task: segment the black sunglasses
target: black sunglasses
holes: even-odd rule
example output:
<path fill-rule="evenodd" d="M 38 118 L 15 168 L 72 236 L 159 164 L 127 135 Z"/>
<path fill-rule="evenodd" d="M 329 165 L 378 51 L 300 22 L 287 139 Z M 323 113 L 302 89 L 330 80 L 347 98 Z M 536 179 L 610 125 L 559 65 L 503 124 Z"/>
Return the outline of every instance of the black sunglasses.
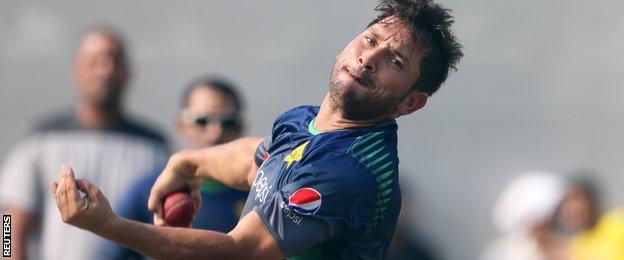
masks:
<path fill-rule="evenodd" d="M 221 127 L 225 129 L 234 129 L 240 127 L 241 123 L 241 119 L 237 114 L 223 115 L 211 115 L 192 113 L 194 112 L 186 110 L 181 112 L 180 116 L 183 121 L 189 124 L 193 124 L 200 128 L 204 128 L 214 122 L 220 124 Z"/>
<path fill-rule="evenodd" d="M 225 129 L 232 129 L 238 127 L 240 124 L 240 120 L 238 117 L 234 116 L 221 117 L 219 116 L 201 116 L 197 117 L 192 121 L 196 126 L 204 128 L 213 122 L 218 123 Z"/>

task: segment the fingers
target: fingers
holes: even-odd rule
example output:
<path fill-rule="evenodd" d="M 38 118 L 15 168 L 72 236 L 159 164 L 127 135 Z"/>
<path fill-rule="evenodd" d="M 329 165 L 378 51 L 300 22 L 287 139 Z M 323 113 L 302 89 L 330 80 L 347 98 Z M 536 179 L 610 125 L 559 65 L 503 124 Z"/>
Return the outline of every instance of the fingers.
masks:
<path fill-rule="evenodd" d="M 78 179 L 76 182 L 78 189 L 86 193 L 88 197 L 94 200 L 99 199 L 102 194 L 100 190 L 92 183 L 88 180 L 84 179 Z"/>
<path fill-rule="evenodd" d="M 163 195 L 158 188 L 157 190 L 156 184 L 152 189 L 149 196 L 148 201 L 148 209 L 152 212 L 154 213 L 155 217 L 157 216 L 160 218 L 164 217 L 163 216 L 161 199 Z"/>
<path fill-rule="evenodd" d="M 56 194 L 55 192 L 57 203 L 60 209 L 66 208 L 69 203 L 67 196 L 67 192 L 66 184 L 67 180 L 64 177 L 66 173 L 66 167 L 67 166 L 63 165 L 59 173 L 59 182 L 56 189 Z"/>
<path fill-rule="evenodd" d="M 54 182 L 51 182 L 50 185 L 51 190 L 53 194 L 56 198 L 56 192 L 58 187 L 58 183 Z"/>
<path fill-rule="evenodd" d="M 80 194 L 76 185 L 76 182 L 74 174 L 72 168 L 64 164 L 61 170 L 61 182 L 64 182 L 65 186 L 63 192 L 66 192 L 67 199 L 70 203 L 74 204 L 78 204 L 80 202 L 81 198 L 80 199 Z"/>

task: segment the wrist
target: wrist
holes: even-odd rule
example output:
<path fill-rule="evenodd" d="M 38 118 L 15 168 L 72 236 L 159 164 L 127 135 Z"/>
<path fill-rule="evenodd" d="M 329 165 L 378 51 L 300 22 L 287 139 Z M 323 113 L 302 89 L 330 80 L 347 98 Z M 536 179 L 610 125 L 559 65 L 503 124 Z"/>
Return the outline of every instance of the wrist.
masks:
<path fill-rule="evenodd" d="M 118 233 L 118 230 L 122 230 L 123 228 L 123 223 L 124 219 L 113 213 L 106 217 L 105 219 L 101 225 L 93 232 L 103 237 L 110 239 L 114 234 Z"/>
<path fill-rule="evenodd" d="M 174 163 L 174 167 L 175 167 L 174 171 L 177 176 L 185 180 L 193 180 L 197 178 L 197 171 L 198 165 L 197 150 L 190 149 L 186 149 L 178 152 L 173 155 L 171 159 Z"/>

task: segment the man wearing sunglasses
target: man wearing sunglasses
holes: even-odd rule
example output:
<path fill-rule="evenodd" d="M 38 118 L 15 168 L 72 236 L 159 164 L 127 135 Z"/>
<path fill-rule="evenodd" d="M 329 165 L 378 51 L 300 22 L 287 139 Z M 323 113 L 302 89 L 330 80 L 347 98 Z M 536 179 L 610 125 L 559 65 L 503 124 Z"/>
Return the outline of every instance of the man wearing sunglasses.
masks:
<path fill-rule="evenodd" d="M 320 106 L 304 106 L 289 110 L 275 120 L 271 135 L 266 138 L 245 138 L 205 149 L 181 151 L 173 155 L 151 191 L 148 208 L 155 213 L 155 225 L 164 226 L 161 199 L 171 192 L 188 185 L 195 188 L 194 196 L 198 199 L 199 178 L 210 178 L 235 188 L 251 190 L 241 219 L 232 231 L 225 233 L 143 225 L 129 221 L 114 215 L 102 194 L 88 180 L 75 180 L 72 169 L 66 166 L 61 171 L 60 182 L 50 184 L 61 214 L 67 223 L 138 250 L 154 258 L 173 259 L 276 259 L 288 257 L 300 259 L 383 259 L 387 252 L 396 224 L 401 205 L 398 170 L 397 125 L 395 118 L 411 114 L 424 107 L 430 95 L 437 91 L 462 56 L 461 47 L 451 30 L 452 18 L 448 10 L 429 0 L 381 0 L 376 10 L 380 13 L 367 27 L 348 44 L 336 58 L 327 92 Z M 78 196 L 78 189 L 90 194 L 85 198 Z M 80 209 L 85 204 L 90 210 Z"/>
<path fill-rule="evenodd" d="M 232 141 L 240 137 L 244 127 L 242 120 L 243 101 L 233 85 L 221 79 L 210 77 L 204 77 L 190 83 L 184 91 L 181 102 L 181 107 L 174 124 L 179 136 L 183 141 L 186 148 L 206 148 Z M 202 180 L 200 189 L 202 204 L 192 223 L 193 228 L 224 232 L 228 232 L 235 227 L 247 197 L 248 192 L 230 188 L 216 181 Z M 152 172 L 149 177 L 139 181 L 129 189 L 128 193 L 122 196 L 115 210 L 121 217 L 145 223 L 153 223 L 153 214 L 148 210 L 147 205 L 150 189 L 165 166 L 161 165 Z M 127 259 L 139 259 L 143 257 L 137 252 L 107 241 L 103 244 L 97 257 L 102 260 Z"/>

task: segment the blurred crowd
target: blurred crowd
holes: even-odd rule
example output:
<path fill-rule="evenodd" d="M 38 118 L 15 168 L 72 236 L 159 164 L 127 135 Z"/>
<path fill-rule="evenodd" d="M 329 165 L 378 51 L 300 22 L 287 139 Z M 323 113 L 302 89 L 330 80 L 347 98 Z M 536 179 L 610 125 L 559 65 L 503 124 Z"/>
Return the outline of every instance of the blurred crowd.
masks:
<path fill-rule="evenodd" d="M 140 120 L 130 116 L 124 110 L 123 99 L 131 73 L 124 43 L 120 33 L 112 28 L 100 26 L 87 30 L 82 36 L 76 50 L 71 74 L 79 98 L 65 110 L 44 115 L 42 122 L 7 155 L 0 171 L 0 197 L 3 213 L 12 215 L 12 259 L 141 259 L 139 254 L 108 242 L 94 235 L 63 224 L 49 189 L 49 183 L 57 178 L 60 167 L 64 164 L 70 164 L 84 175 L 76 177 L 91 179 L 109 199 L 117 214 L 132 220 L 151 223 L 153 214 L 147 210 L 147 200 L 151 187 L 169 157 L 169 149 L 164 137 L 157 130 Z M 244 132 L 243 111 L 244 103 L 235 86 L 222 78 L 202 76 L 192 82 L 182 91 L 180 108 L 172 124 L 188 149 L 218 145 L 238 138 Z M 236 224 L 248 193 L 239 191 L 205 179 L 201 186 L 202 206 L 193 223 L 193 227 L 224 232 L 231 231 Z"/>
<path fill-rule="evenodd" d="M 506 185 L 499 196 L 493 209 L 492 220 L 500 236 L 485 248 L 482 256 L 483 260 L 507 259 L 512 260 L 520 259 L 551 260 L 585 260 L 602 259 L 607 260 L 624 259 L 624 211 L 618 209 L 602 210 L 599 191 L 589 174 L 567 176 L 543 171 L 522 173 Z"/>
<path fill-rule="evenodd" d="M 17 144 L 4 160 L 0 172 L 0 197 L 3 213 L 13 215 L 13 258 L 18 259 L 140 259 L 141 255 L 64 224 L 61 220 L 48 187 L 49 182 L 56 178 L 61 165 L 69 162 L 85 178 L 92 180 L 110 200 L 113 208 L 121 216 L 150 224 L 153 216 L 147 209 L 147 200 L 151 186 L 167 161 L 170 151 L 168 143 L 159 131 L 124 111 L 124 97 L 131 74 L 128 58 L 122 37 L 114 28 L 95 27 L 84 32 L 77 46 L 71 73 L 78 99 L 64 110 L 44 115 L 30 134 Z M 500 235 L 485 247 L 480 259 L 487 260 L 544 259 L 565 260 L 624 259 L 624 211 L 615 209 L 603 209 L 599 195 L 600 189 L 591 180 L 591 174 L 575 177 L 541 171 L 520 174 L 503 189 L 493 208 L 493 223 Z M 181 90 L 179 112 L 171 121 L 185 148 L 196 148 L 218 145 L 235 139 L 244 133 L 244 100 L 233 84 L 223 78 L 199 76 Z M 202 184 L 203 208 L 196 216 L 192 227 L 227 232 L 235 226 L 247 196 L 246 192 L 231 189 L 220 184 L 206 180 Z M 414 232 L 410 197 L 405 195 L 404 204 L 388 259 L 440 259 L 435 244 Z"/>

